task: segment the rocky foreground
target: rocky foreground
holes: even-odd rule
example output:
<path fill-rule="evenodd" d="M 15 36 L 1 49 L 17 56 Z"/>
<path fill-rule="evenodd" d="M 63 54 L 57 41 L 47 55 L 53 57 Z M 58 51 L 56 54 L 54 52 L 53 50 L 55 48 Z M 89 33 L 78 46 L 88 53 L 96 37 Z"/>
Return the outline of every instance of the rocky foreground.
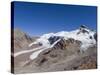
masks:
<path fill-rule="evenodd" d="M 53 50 L 47 52 L 43 52 L 34 60 L 29 61 L 26 65 L 27 60 L 29 60 L 29 58 L 28 58 L 31 53 L 19 56 L 15 58 L 15 73 L 27 73 L 40 72 L 44 72 L 59 71 L 73 70 L 77 70 L 90 69 L 96 69 L 97 67 L 97 53 L 96 49 L 98 48 L 95 47 L 91 47 L 93 48 L 89 48 L 86 52 L 82 53 L 73 51 L 73 48 L 72 51 L 68 51 L 68 49 L 64 50 L 58 49 L 59 50 L 55 50 L 51 51 Z"/>

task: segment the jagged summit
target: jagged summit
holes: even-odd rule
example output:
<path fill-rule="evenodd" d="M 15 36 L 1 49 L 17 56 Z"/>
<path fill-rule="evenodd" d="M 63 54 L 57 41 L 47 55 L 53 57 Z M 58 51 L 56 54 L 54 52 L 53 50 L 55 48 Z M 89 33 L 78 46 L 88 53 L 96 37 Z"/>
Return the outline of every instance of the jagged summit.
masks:
<path fill-rule="evenodd" d="M 85 25 L 81 25 L 80 28 L 89 28 Z"/>
<path fill-rule="evenodd" d="M 77 34 L 81 33 L 85 33 L 89 34 L 89 33 L 91 30 L 85 25 L 81 25 L 79 29 L 79 32 Z"/>

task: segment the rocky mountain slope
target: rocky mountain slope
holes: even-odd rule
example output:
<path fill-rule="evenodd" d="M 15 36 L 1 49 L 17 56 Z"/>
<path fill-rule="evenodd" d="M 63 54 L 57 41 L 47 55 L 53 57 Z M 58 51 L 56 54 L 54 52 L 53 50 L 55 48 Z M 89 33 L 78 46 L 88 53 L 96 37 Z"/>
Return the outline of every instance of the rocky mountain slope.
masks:
<path fill-rule="evenodd" d="M 38 39 L 33 40 L 30 38 L 29 37 L 25 37 L 20 39 L 23 39 L 23 40 L 20 40 L 20 42 L 14 44 L 17 45 L 19 43 L 21 45 L 21 47 L 17 47 L 16 45 L 14 50 L 16 51 L 17 50 L 18 52 L 14 53 L 14 56 L 13 56 L 15 60 L 14 60 L 14 65 L 15 67 L 14 67 L 15 73 L 32 73 L 32 72 L 51 72 L 51 71 L 65 71 L 65 70 L 82 70 L 82 69 L 96 69 L 97 68 L 97 33 L 94 31 L 91 30 L 92 30 L 83 25 L 81 26 L 80 27 L 80 28 L 72 31 L 67 32 L 67 31 L 62 31 L 57 33 L 49 33 L 49 34 L 45 34 L 39 37 Z M 17 37 L 15 34 L 14 36 L 16 36 L 16 39 L 19 41 L 20 38 L 19 37 L 21 37 L 21 36 L 23 33 L 19 33 L 19 32 L 17 34 L 20 35 Z M 23 36 L 25 36 L 24 34 Z M 21 42 L 23 42 L 22 44 Z M 16 47 L 18 48 L 16 49 Z M 25 50 L 24 48 L 26 48 Z M 17 49 L 19 49 L 19 51 Z M 23 44 L 24 43 L 24 45 Z"/>
<path fill-rule="evenodd" d="M 29 49 L 28 45 L 33 42 L 38 38 L 34 37 L 31 37 L 27 34 L 23 32 L 19 29 L 14 29 L 14 52 L 17 52 L 22 50 Z"/>

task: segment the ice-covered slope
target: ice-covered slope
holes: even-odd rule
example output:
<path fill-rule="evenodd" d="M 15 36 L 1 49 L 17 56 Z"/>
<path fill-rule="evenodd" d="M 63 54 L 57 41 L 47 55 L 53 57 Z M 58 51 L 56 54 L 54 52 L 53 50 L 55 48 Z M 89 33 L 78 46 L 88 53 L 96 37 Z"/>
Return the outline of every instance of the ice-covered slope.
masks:
<path fill-rule="evenodd" d="M 39 43 L 43 45 L 41 46 L 47 47 L 51 47 L 50 40 L 48 40 L 49 38 L 54 37 L 60 37 L 65 39 L 66 40 L 70 38 L 74 38 L 73 39 L 81 41 L 82 44 L 81 45 L 80 50 L 86 50 L 87 48 L 92 46 L 96 44 L 96 40 L 94 39 L 94 35 L 96 32 L 91 30 L 84 25 L 81 25 L 80 28 L 72 31 L 63 31 L 55 33 L 50 33 L 42 35 L 41 37 L 34 42 L 29 45 L 30 46 L 32 46 L 34 44 L 39 44 Z M 54 41 L 55 42 L 58 40 Z"/>

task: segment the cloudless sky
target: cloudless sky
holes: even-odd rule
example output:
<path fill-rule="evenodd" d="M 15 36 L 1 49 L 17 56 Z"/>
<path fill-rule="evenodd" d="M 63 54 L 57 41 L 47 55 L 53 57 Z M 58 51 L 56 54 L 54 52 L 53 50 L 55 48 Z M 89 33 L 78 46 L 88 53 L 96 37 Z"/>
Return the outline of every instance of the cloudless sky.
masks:
<path fill-rule="evenodd" d="M 49 4 L 28 2 L 14 2 L 14 28 L 18 28 L 27 33 L 30 35 L 37 36 L 47 33 L 53 32 L 66 31 L 71 31 L 71 30 L 79 28 L 80 25 L 85 25 L 92 29 L 96 29 L 97 21 L 97 7 L 93 6 L 85 6 L 73 5 L 69 5 L 65 4 L 67 5 L 57 4 Z"/>

